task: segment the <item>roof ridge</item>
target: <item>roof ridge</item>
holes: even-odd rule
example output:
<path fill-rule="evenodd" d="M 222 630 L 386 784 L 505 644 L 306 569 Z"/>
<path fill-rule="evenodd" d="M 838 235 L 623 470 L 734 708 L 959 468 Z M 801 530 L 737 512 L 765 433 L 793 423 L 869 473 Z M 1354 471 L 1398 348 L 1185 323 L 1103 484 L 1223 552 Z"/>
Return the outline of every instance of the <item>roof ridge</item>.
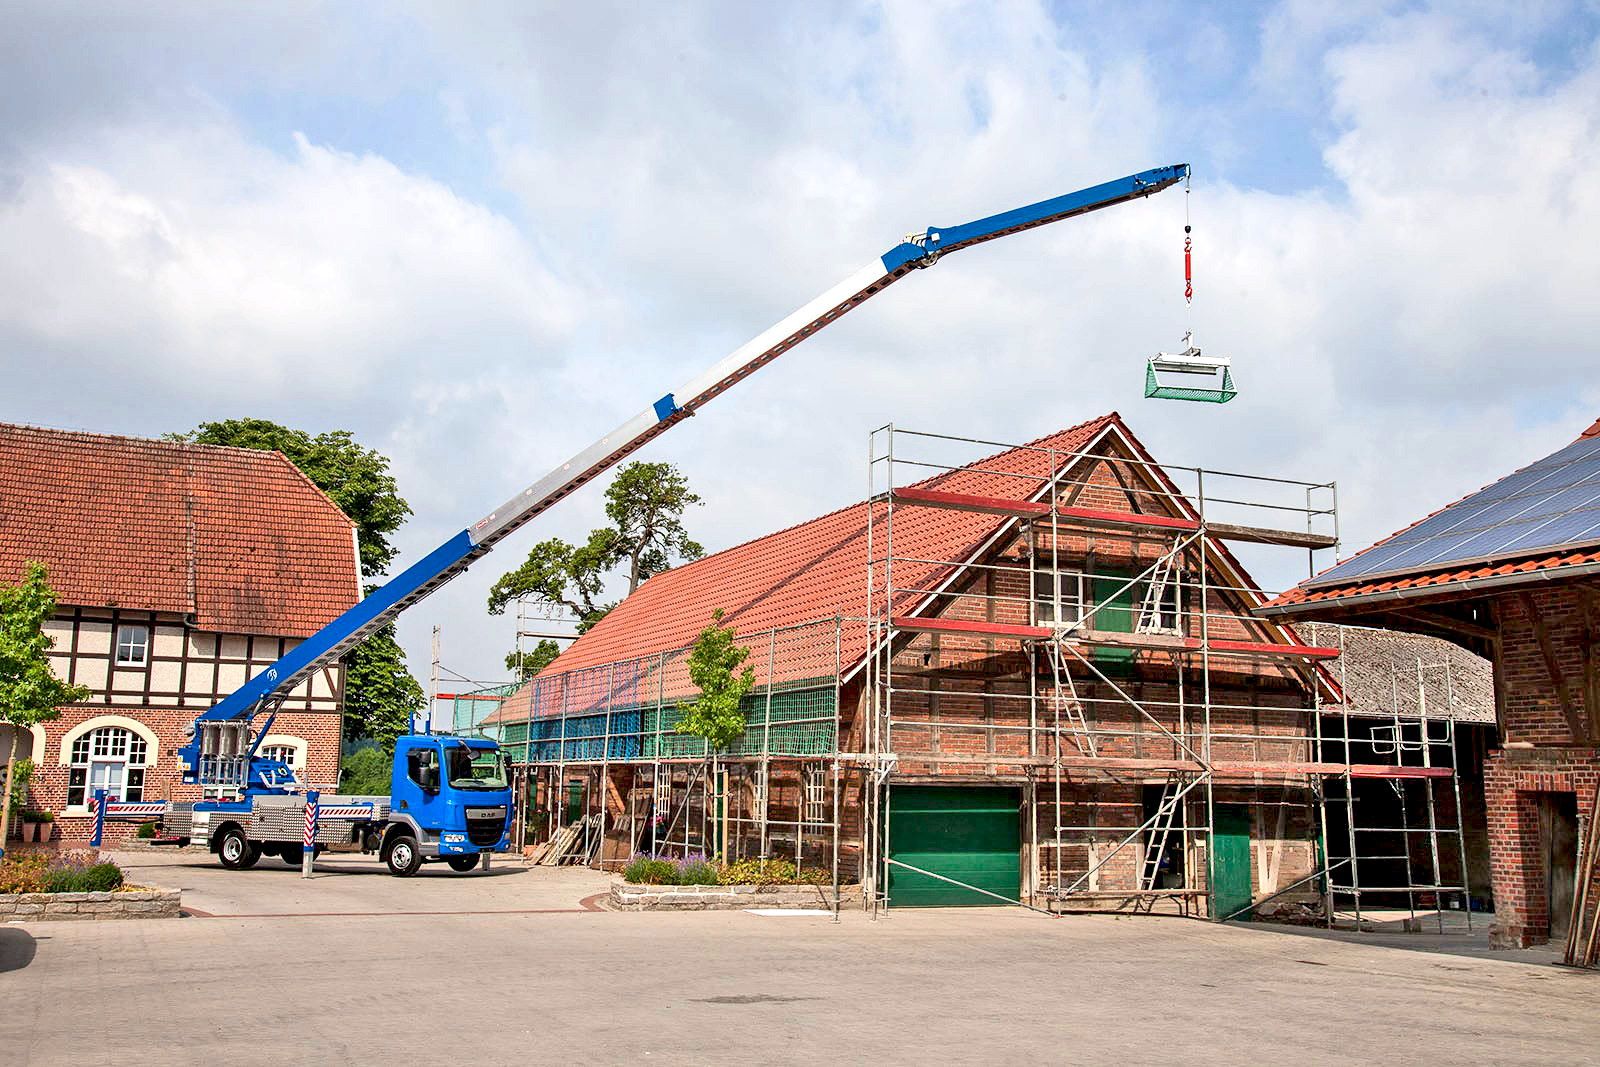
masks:
<path fill-rule="evenodd" d="M 233 453 L 274 454 L 283 455 L 274 451 L 241 446 L 217 445 L 156 437 L 152 437 L 55 427 L 32 424 L 0 422 L 0 432 L 14 430 L 70 437 L 80 439 L 96 439 L 113 443 L 126 443 L 138 445 L 151 445 L 167 448 Z"/>

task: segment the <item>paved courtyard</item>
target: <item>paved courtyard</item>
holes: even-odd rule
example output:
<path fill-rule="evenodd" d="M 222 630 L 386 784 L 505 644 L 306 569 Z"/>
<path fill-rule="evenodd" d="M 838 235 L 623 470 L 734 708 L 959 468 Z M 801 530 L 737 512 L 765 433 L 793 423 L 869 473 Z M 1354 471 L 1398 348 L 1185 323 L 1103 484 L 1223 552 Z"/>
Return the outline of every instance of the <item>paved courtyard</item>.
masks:
<path fill-rule="evenodd" d="M 1220 926 L 1176 918 L 1044 917 L 1016 910 L 900 911 L 882 919 L 745 913 L 623 914 L 590 910 L 608 880 L 587 870 L 505 867 L 463 876 L 432 865 L 414 880 L 390 879 L 370 860 L 333 859 L 310 882 L 273 860 L 249 872 L 223 872 L 209 856 L 155 853 L 123 856 L 139 881 L 182 888 L 191 919 L 0 926 L 0 1064 L 378 1063 L 804 1063 L 1249 1063 L 1600 1063 L 1600 976 L 1553 967 L 1549 951 L 1490 955 L 1464 939 L 1422 935 L 1332 936 L 1255 924 Z"/>

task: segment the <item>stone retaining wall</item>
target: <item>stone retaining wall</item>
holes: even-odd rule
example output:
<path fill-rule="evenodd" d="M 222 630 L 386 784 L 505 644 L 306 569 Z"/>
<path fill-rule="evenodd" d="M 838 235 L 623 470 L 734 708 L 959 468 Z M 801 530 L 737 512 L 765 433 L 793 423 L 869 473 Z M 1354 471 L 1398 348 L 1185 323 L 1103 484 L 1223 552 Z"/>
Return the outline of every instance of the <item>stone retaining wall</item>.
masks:
<path fill-rule="evenodd" d="M 0 894 L 0 922 L 23 921 L 52 921 L 171 918 L 180 916 L 181 890 L 154 889 L 123 892 L 95 892 Z"/>
<path fill-rule="evenodd" d="M 626 911 L 645 910 L 740 910 L 752 908 L 802 909 L 833 909 L 832 887 L 780 885 L 700 885 L 690 886 L 638 885 L 619 881 L 612 884 L 607 904 L 613 909 Z M 841 889 L 841 907 L 859 906 L 862 899 L 860 885 L 843 885 Z"/>

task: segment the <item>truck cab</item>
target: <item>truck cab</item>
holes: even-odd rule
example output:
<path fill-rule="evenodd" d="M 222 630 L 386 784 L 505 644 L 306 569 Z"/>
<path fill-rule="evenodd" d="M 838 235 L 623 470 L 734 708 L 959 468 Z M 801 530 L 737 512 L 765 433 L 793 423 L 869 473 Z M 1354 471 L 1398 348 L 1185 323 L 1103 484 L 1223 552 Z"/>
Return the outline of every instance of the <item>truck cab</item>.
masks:
<path fill-rule="evenodd" d="M 475 868 L 481 855 L 508 848 L 512 799 L 507 766 L 496 742 L 482 739 L 425 735 L 404 735 L 396 740 L 392 771 L 389 822 L 381 850 L 383 860 L 394 874 L 411 875 L 427 860 L 444 860 L 459 872 Z"/>

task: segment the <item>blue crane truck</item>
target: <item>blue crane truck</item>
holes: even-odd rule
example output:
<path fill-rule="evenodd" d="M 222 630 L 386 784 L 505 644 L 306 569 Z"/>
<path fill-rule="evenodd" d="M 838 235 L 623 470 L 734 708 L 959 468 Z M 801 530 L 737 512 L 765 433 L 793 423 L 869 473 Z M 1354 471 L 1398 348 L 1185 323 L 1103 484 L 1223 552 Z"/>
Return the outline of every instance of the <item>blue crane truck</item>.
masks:
<path fill-rule="evenodd" d="M 297 686 L 458 574 L 507 536 L 748 376 L 915 270 L 929 267 L 955 251 L 1153 194 L 1188 178 L 1189 166 L 1178 164 L 1156 168 L 957 226 L 931 228 L 910 236 L 737 349 L 702 374 L 658 400 L 385 583 L 196 719 L 179 756 L 185 784 L 199 785 L 206 800 L 168 804 L 162 824 L 168 837 L 207 842 L 226 868 L 246 868 L 273 853 L 294 864 L 304 856 L 307 809 L 313 799 L 286 766 L 255 755 L 277 706 Z M 379 852 L 392 873 L 410 876 L 427 860 L 443 860 L 459 871 L 471 870 L 483 857 L 508 847 L 513 804 L 503 757 L 494 741 L 412 734 L 397 740 L 389 797 L 319 797 L 312 855 L 321 847 Z"/>
<path fill-rule="evenodd" d="M 304 789 L 287 765 L 251 754 L 240 757 L 217 753 L 207 758 L 208 789 L 220 793 L 215 799 L 167 804 L 162 815 L 163 835 L 181 845 L 203 840 L 227 869 L 249 869 L 264 856 L 276 856 L 292 867 L 303 864 L 309 805 L 315 808 L 312 826 L 313 851 L 376 852 L 393 875 L 412 876 L 427 862 L 446 862 L 455 872 L 470 872 L 491 854 L 508 849 L 513 806 L 507 766 L 496 742 L 487 739 L 411 734 L 396 739 L 388 796 L 315 795 Z M 237 778 L 245 774 L 244 788 L 232 790 L 218 781 Z"/>

